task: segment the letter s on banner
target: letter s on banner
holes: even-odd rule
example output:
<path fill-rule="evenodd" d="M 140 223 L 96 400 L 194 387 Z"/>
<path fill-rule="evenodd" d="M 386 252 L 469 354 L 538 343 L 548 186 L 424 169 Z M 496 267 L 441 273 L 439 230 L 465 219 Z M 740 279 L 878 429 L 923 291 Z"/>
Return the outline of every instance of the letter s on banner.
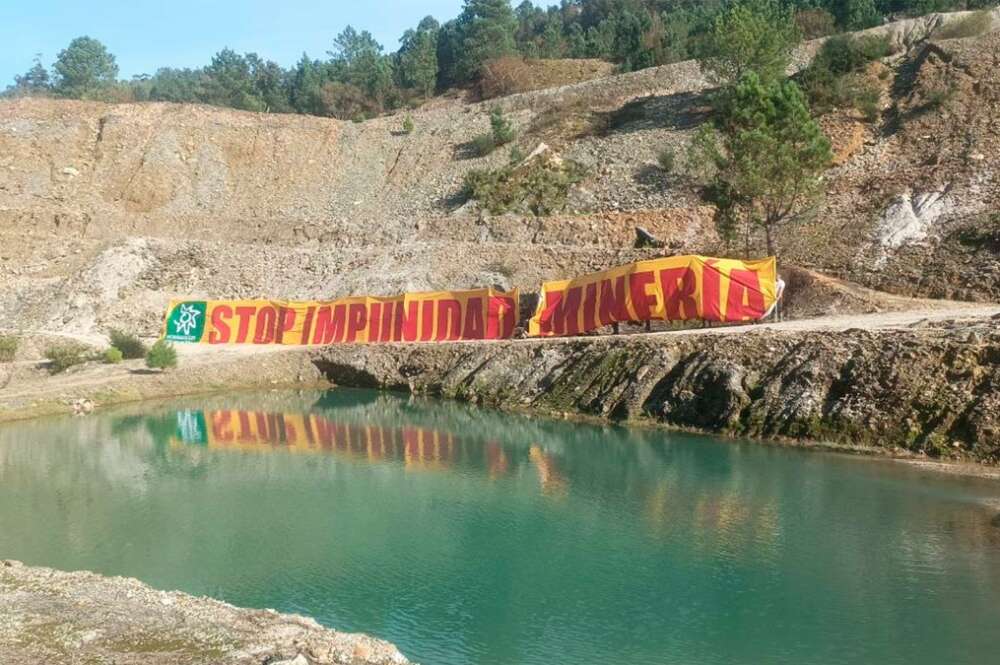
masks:
<path fill-rule="evenodd" d="M 327 302 L 266 300 L 232 301 L 206 300 L 172 300 L 164 321 L 163 336 L 170 341 L 217 344 L 239 344 L 320 345 L 334 343 L 366 344 L 383 342 L 476 340 L 511 338 L 516 325 L 519 297 L 518 291 L 502 292 L 490 288 L 464 291 L 410 293 L 389 297 L 349 297 Z"/>

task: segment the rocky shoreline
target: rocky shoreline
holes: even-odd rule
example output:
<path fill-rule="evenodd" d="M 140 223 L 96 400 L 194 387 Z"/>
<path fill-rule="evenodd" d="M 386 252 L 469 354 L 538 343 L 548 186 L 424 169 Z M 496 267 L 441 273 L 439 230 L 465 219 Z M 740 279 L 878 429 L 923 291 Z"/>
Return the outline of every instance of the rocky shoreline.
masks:
<path fill-rule="evenodd" d="M 924 322 L 904 329 L 790 330 L 752 330 L 737 334 L 660 334 L 523 341 L 509 344 L 390 345 L 373 347 L 327 347 L 314 353 L 315 364 L 334 385 L 391 389 L 464 400 L 490 407 L 559 415 L 578 415 L 616 421 L 660 424 L 677 428 L 787 442 L 824 443 L 851 449 L 996 464 L 1000 459 L 1000 316 L 962 321 Z"/>
<path fill-rule="evenodd" d="M 64 572 L 29 566 L 13 561 L 0 561 L 0 651 L 4 665 L 33 665 L 37 663 L 113 663 L 117 665 L 298 665 L 404 665 L 409 662 L 392 644 L 363 635 L 342 633 L 324 628 L 312 619 L 265 610 L 242 609 L 213 599 L 193 597 L 184 593 L 157 591 L 131 578 L 107 577 L 88 572 Z"/>
<path fill-rule="evenodd" d="M 500 409 L 665 427 L 801 445 L 925 460 L 970 462 L 985 470 L 1000 462 L 1000 318 L 996 308 L 967 316 L 936 316 L 929 312 L 862 316 L 820 326 L 815 321 L 660 333 L 480 343 L 400 344 L 298 348 L 181 346 L 181 368 L 167 373 L 148 372 L 136 360 L 113 366 L 90 364 L 56 376 L 39 375 L 0 390 L 0 421 L 70 413 L 85 414 L 94 408 L 185 395 L 295 387 L 340 386 L 387 389 L 461 400 Z"/>

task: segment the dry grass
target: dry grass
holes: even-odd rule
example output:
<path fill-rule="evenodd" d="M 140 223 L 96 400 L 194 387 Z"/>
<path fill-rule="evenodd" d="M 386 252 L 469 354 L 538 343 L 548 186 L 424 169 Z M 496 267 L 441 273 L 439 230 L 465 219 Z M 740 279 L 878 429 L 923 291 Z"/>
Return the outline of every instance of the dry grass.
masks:
<path fill-rule="evenodd" d="M 607 127 L 608 122 L 606 114 L 594 112 L 585 100 L 578 100 L 572 103 L 548 107 L 536 115 L 526 133 L 535 143 L 544 142 L 552 146 L 561 146 L 567 142 L 602 133 Z"/>
<path fill-rule="evenodd" d="M 611 75 L 615 72 L 615 65 L 600 60 L 586 59 L 570 59 L 536 60 L 513 57 L 506 57 L 490 61 L 485 65 L 479 81 L 479 91 L 482 99 L 487 99 L 582 82 Z"/>
<path fill-rule="evenodd" d="M 950 22 L 942 27 L 933 37 L 943 40 L 950 39 L 958 39 L 982 35 L 989 31 L 992 25 L 992 13 L 988 10 L 980 10 L 960 19 Z"/>

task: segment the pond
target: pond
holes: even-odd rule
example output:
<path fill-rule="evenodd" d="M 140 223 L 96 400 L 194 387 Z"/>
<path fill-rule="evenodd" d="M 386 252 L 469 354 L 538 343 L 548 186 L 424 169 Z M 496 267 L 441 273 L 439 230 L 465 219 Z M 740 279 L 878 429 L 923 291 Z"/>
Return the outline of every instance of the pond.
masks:
<path fill-rule="evenodd" d="M 395 643 L 408 657 L 425 665 L 594 663 L 684 664 L 992 663 L 1000 648 L 1000 482 L 933 474 L 907 465 L 660 431 L 553 421 L 368 391 L 336 390 L 235 395 L 147 405 L 85 417 L 37 420 L 0 427 L 0 556 L 51 567 L 137 577 L 155 587 L 211 596 L 236 604 L 304 614 L 336 629 L 371 633 Z"/>

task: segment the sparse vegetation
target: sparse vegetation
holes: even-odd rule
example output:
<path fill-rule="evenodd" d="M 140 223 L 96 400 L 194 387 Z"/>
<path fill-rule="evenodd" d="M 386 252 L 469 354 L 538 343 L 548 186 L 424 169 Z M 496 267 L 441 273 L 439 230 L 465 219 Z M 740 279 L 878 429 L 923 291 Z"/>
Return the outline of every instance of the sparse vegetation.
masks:
<path fill-rule="evenodd" d="M 672 173 L 676 165 L 676 158 L 675 151 L 670 147 L 664 147 L 658 154 L 657 159 L 660 169 L 667 174 Z"/>
<path fill-rule="evenodd" d="M 123 352 L 116 347 L 112 346 L 105 350 L 103 357 L 103 362 L 106 364 L 120 364 L 123 360 Z"/>
<path fill-rule="evenodd" d="M 551 145 L 556 145 L 562 142 L 596 134 L 606 131 L 608 126 L 608 116 L 593 111 L 585 100 L 579 99 L 571 103 L 554 105 L 545 108 L 535 115 L 527 132 L 533 139 L 543 141 Z"/>
<path fill-rule="evenodd" d="M 879 118 L 881 112 L 880 105 L 880 94 L 877 88 L 871 85 L 860 87 L 854 96 L 854 105 L 864 116 L 868 122 L 876 122 Z"/>
<path fill-rule="evenodd" d="M 110 345 L 121 352 L 124 359 L 139 359 L 145 357 L 147 350 L 146 345 L 141 341 L 137 335 L 116 329 L 109 330 L 109 337 Z"/>
<path fill-rule="evenodd" d="M 476 156 L 482 157 L 491 154 L 496 148 L 496 144 L 491 133 L 476 135 L 471 141 L 469 145 L 472 153 Z"/>
<path fill-rule="evenodd" d="M 64 372 L 70 368 L 84 363 L 91 359 L 91 352 L 89 348 L 81 344 L 70 342 L 53 345 L 44 351 L 44 356 L 49 362 L 49 371 L 54 374 Z"/>
<path fill-rule="evenodd" d="M 955 39 L 971 37 L 985 34 L 990 28 L 992 24 L 992 13 L 984 8 L 958 20 L 952 21 L 941 27 L 935 36 L 938 40 Z"/>
<path fill-rule="evenodd" d="M 821 114 L 836 108 L 857 108 L 871 121 L 877 119 L 879 112 L 878 103 L 880 94 L 878 86 L 865 71 L 869 64 L 889 54 L 890 48 L 887 38 L 868 37 L 834 36 L 824 43 L 813 62 L 799 77 L 813 112 Z"/>
<path fill-rule="evenodd" d="M 563 210 L 566 205 L 569 188 L 585 178 L 585 168 L 572 160 L 546 159 L 544 154 L 525 163 L 515 166 L 509 166 L 492 171 L 478 170 L 467 173 L 464 184 L 464 192 L 467 197 L 474 199 L 485 209 L 494 214 L 520 211 L 542 216 Z"/>
<path fill-rule="evenodd" d="M 869 63 L 891 54 L 892 50 L 888 37 L 840 35 L 825 41 L 816 57 L 822 67 L 830 70 L 836 74 L 842 74 L 863 69 Z"/>
<path fill-rule="evenodd" d="M 516 133 L 508 119 L 504 116 L 501 107 L 494 107 L 491 111 L 490 116 L 491 132 L 493 141 L 496 146 L 502 146 L 507 144 L 514 140 Z"/>
<path fill-rule="evenodd" d="M 502 261 L 494 261 L 483 267 L 488 272 L 492 272 L 500 275 L 508 279 L 512 279 L 516 271 L 509 264 Z"/>
<path fill-rule="evenodd" d="M 0 363 L 11 362 L 14 360 L 20 342 L 19 338 L 13 335 L 0 334 Z"/>
<path fill-rule="evenodd" d="M 409 113 L 403 118 L 402 128 L 402 132 L 407 135 L 412 134 L 415 128 L 414 122 L 412 117 Z"/>
<path fill-rule="evenodd" d="M 510 56 L 486 62 L 483 66 L 478 83 L 480 99 L 489 99 L 574 83 L 612 74 L 616 68 L 610 63 L 595 59 L 543 59 Z"/>
<path fill-rule="evenodd" d="M 836 28 L 835 17 L 827 10 L 820 8 L 813 8 L 811 9 L 805 9 L 795 12 L 794 19 L 796 26 L 804 39 L 814 39 L 830 35 L 836 33 Z"/>
<path fill-rule="evenodd" d="M 531 66 L 523 58 L 515 57 L 505 57 L 492 60 L 484 64 L 479 82 L 479 94 L 482 99 L 489 99 L 531 90 Z"/>
<path fill-rule="evenodd" d="M 177 355 L 176 350 L 172 344 L 164 339 L 156 341 L 146 354 L 146 362 L 147 368 L 165 370 L 177 367 Z"/>
<path fill-rule="evenodd" d="M 920 109 L 921 112 L 931 111 L 939 108 L 945 105 L 953 96 L 955 92 L 955 88 L 950 85 L 941 85 L 930 88 L 926 93 L 924 103 Z"/>
<path fill-rule="evenodd" d="M 481 157 L 489 155 L 496 149 L 513 141 L 516 136 L 516 132 L 499 107 L 494 107 L 490 113 L 490 121 L 491 131 L 474 137 L 469 144 L 470 151 L 473 155 Z"/>

